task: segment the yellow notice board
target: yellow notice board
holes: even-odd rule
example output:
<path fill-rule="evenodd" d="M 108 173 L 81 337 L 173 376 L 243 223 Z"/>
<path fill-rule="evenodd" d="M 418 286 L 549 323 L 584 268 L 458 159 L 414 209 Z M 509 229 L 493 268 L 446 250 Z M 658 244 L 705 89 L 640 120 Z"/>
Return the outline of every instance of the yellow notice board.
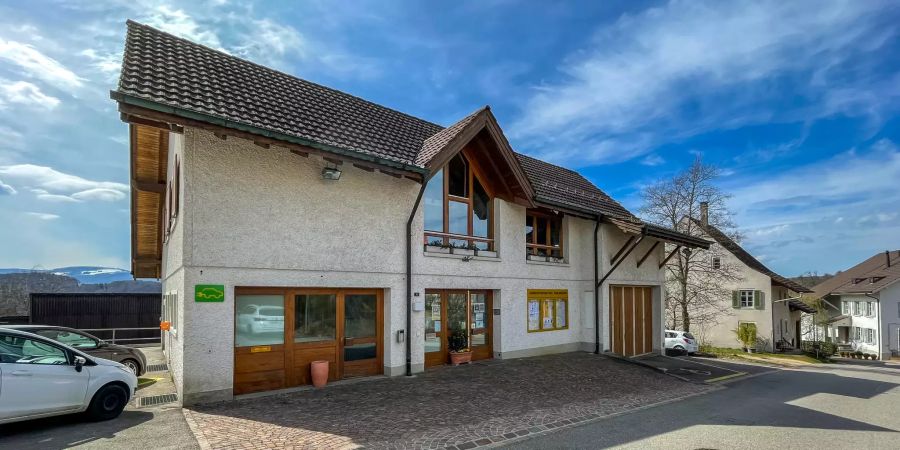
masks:
<path fill-rule="evenodd" d="M 552 331 L 566 329 L 568 328 L 568 289 L 527 289 L 527 331 L 531 332 Z"/>

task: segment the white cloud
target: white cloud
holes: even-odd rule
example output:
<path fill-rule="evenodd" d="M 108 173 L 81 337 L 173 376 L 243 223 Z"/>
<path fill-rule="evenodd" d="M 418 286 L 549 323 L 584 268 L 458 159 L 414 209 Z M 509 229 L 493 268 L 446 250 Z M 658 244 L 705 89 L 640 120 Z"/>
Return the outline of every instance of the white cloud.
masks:
<path fill-rule="evenodd" d="M 29 216 L 34 217 L 38 219 L 47 221 L 52 220 L 54 220 L 60 218 L 60 216 L 55 214 L 46 213 L 32 212 L 26 212 L 25 214 Z"/>
<path fill-rule="evenodd" d="M 665 163 L 665 160 L 661 156 L 654 154 L 645 157 L 641 160 L 640 164 L 647 166 L 657 166 Z"/>
<path fill-rule="evenodd" d="M 54 202 L 76 203 L 80 201 L 66 195 L 51 194 L 45 190 L 41 189 L 32 189 L 31 192 L 36 195 L 34 196 L 38 199 L 43 201 Z"/>
<path fill-rule="evenodd" d="M 129 186 L 121 183 L 105 181 L 95 181 L 57 171 L 49 167 L 29 164 L 0 166 L 0 172 L 6 179 L 15 180 L 33 188 L 32 192 L 41 200 L 54 201 L 87 201 L 91 200 L 114 201 L 124 199 Z"/>
<path fill-rule="evenodd" d="M 83 56 L 91 60 L 91 66 L 105 74 L 108 81 L 114 81 L 118 78 L 121 68 L 123 55 L 120 53 L 101 53 L 94 49 L 90 48 L 79 52 L 79 55 Z"/>
<path fill-rule="evenodd" d="M 220 50 L 225 51 L 217 34 L 213 31 L 202 26 L 182 9 L 174 9 L 167 5 L 159 5 L 145 18 L 141 21 L 149 25 L 177 36 Z"/>
<path fill-rule="evenodd" d="M 877 84 L 866 75 L 867 66 L 854 64 L 854 76 L 847 76 L 841 64 L 868 51 L 878 49 L 895 31 L 879 17 L 883 2 L 702 2 L 673 0 L 661 7 L 649 9 L 635 15 L 625 15 L 611 25 L 601 28 L 589 46 L 567 57 L 560 67 L 560 78 L 536 87 L 510 131 L 513 137 L 554 153 L 558 161 L 572 164 L 609 163 L 622 161 L 649 152 L 662 141 L 668 142 L 716 129 L 783 120 L 809 120 L 853 108 L 854 114 L 876 114 L 880 109 L 891 108 L 899 93 L 889 84 Z M 823 84 L 810 83 L 791 95 L 830 106 L 802 110 L 764 107 L 764 100 L 779 100 L 783 93 L 771 90 L 771 83 L 782 76 L 817 77 Z M 636 132 L 650 135 L 647 145 L 622 152 L 608 152 L 605 141 L 628 141 Z M 851 100 L 837 100 L 836 89 L 849 90 Z"/>
<path fill-rule="evenodd" d="M 30 76 L 44 81 L 60 89 L 68 89 L 80 87 L 83 80 L 73 72 L 52 58 L 45 55 L 30 45 L 0 38 L 0 59 L 4 59 L 18 66 Z"/>
<path fill-rule="evenodd" d="M 5 184 L 1 179 L 0 181 L 0 195 L 15 195 L 17 192 L 13 187 L 7 184 Z"/>
<path fill-rule="evenodd" d="M 58 106 L 60 102 L 58 98 L 44 94 L 39 87 L 31 83 L 24 81 L 11 81 L 0 78 L 0 109 L 5 103 L 20 104 L 38 107 L 51 110 Z"/>

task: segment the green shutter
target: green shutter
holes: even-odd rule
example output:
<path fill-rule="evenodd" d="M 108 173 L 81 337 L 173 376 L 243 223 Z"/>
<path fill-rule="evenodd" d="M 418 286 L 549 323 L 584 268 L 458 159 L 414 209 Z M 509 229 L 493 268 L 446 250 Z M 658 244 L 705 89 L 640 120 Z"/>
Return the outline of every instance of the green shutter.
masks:
<path fill-rule="evenodd" d="M 765 309 L 765 295 L 763 291 L 754 291 L 754 305 L 756 310 L 761 310 Z"/>
<path fill-rule="evenodd" d="M 732 291 L 732 305 L 733 309 L 739 309 L 740 307 L 740 291 Z"/>

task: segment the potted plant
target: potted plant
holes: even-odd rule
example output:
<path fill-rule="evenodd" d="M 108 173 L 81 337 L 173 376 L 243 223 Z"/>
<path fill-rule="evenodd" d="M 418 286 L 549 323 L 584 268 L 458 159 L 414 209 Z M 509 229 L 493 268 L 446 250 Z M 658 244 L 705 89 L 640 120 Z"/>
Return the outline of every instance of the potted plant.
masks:
<path fill-rule="evenodd" d="M 432 239 L 425 244 L 425 252 L 435 253 L 450 254 L 450 246 L 444 243 L 443 239 Z"/>
<path fill-rule="evenodd" d="M 863 353 L 861 351 L 857 350 L 854 354 L 854 358 L 857 359 L 862 359 L 862 357 Z"/>
<path fill-rule="evenodd" d="M 468 336 L 466 330 L 458 329 L 452 332 L 448 340 L 448 347 L 452 365 L 456 366 L 460 364 L 471 362 L 472 353 L 468 346 Z"/>

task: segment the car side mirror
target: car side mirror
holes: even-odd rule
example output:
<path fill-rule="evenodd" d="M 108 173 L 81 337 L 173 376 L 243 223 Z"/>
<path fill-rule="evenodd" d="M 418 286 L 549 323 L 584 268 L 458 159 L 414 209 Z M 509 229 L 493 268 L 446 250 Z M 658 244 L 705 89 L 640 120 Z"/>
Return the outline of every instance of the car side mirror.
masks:
<path fill-rule="evenodd" d="M 74 361 L 74 365 L 75 369 L 77 372 L 81 372 L 83 368 L 83 367 L 86 363 L 86 359 L 84 357 L 80 356 L 75 356 Z"/>

